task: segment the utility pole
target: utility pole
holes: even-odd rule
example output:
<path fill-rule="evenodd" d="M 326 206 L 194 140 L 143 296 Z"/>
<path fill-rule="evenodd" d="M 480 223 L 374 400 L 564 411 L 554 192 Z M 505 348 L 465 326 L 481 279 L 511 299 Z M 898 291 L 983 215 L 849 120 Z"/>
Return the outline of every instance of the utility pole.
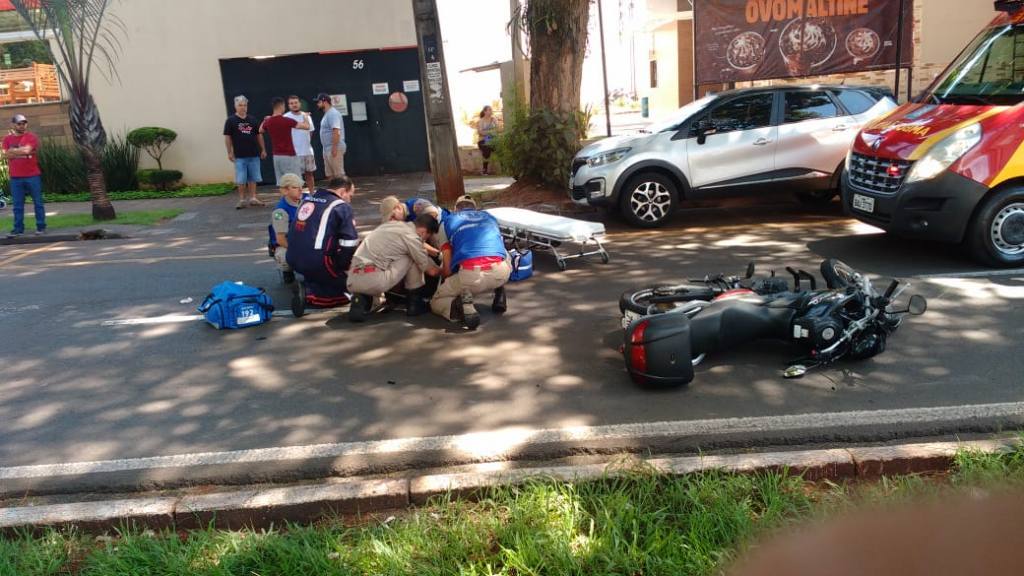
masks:
<path fill-rule="evenodd" d="M 896 48 L 897 60 L 896 64 L 893 94 L 898 102 L 900 95 L 900 79 L 903 54 L 903 41 L 905 20 L 904 16 L 905 8 L 905 0 L 899 0 L 899 13 L 897 23 L 898 33 L 897 31 Z"/>
<path fill-rule="evenodd" d="M 603 5 L 602 0 L 598 0 L 599 29 L 602 58 L 602 64 L 603 82 L 606 125 L 607 136 L 612 137 L 610 101 L 608 86 L 608 80 L 606 54 L 603 19 Z"/>
<path fill-rule="evenodd" d="M 437 203 L 451 208 L 457 198 L 465 193 L 459 158 L 448 83 L 445 72 L 442 39 L 437 12 L 436 0 L 412 0 L 414 13 L 427 124 L 431 169 L 435 183 Z"/>

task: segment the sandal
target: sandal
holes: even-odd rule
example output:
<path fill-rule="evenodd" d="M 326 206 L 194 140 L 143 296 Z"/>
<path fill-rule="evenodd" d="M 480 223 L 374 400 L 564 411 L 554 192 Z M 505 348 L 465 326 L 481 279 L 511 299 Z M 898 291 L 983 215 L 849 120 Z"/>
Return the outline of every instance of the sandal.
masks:
<path fill-rule="evenodd" d="M 237 210 L 244 209 L 247 205 L 246 201 L 242 200 L 241 200 L 236 204 L 235 209 Z"/>
<path fill-rule="evenodd" d="M 262 207 L 267 205 L 266 204 L 257 198 L 254 197 L 249 200 L 249 205 L 252 206 L 258 206 Z"/>

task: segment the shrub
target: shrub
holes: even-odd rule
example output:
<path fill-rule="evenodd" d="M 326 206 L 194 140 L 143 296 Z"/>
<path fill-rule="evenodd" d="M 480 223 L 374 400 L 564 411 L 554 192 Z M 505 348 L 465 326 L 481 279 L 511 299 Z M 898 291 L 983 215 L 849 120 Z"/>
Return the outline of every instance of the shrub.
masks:
<path fill-rule="evenodd" d="M 77 148 L 65 145 L 49 139 L 45 139 L 40 142 L 38 153 L 38 160 L 42 174 L 43 193 L 54 195 L 77 193 L 88 190 L 87 173 L 85 165 L 80 153 Z"/>
<path fill-rule="evenodd" d="M 498 138 L 496 146 L 497 162 L 515 178 L 535 181 L 552 186 L 564 187 L 569 177 L 572 159 L 581 147 L 580 142 L 586 135 L 590 114 L 590 110 L 571 113 L 561 113 L 548 110 L 527 110 L 522 104 L 505 111 L 505 130 Z"/>
<path fill-rule="evenodd" d="M 172 130 L 166 128 L 156 127 L 144 127 L 133 130 L 127 134 L 127 138 L 130 143 L 146 151 L 146 153 L 156 161 L 158 165 L 158 169 L 162 170 L 162 155 L 170 146 L 175 141 L 177 134 Z"/>
<path fill-rule="evenodd" d="M 180 181 L 183 176 L 182 171 L 172 170 L 148 169 L 138 171 L 137 176 L 139 183 L 144 187 L 150 187 L 159 190 L 170 190 Z"/>
<path fill-rule="evenodd" d="M 108 191 L 130 191 L 139 189 L 137 175 L 140 153 L 138 148 L 128 142 L 125 136 L 115 136 L 109 138 L 103 152 L 101 162 L 106 181 Z"/>

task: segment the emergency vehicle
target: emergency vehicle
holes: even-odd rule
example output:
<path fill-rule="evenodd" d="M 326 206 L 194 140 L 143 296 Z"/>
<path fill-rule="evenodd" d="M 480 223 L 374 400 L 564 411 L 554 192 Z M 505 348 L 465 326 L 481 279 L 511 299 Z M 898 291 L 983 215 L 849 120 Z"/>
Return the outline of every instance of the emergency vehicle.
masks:
<path fill-rule="evenodd" d="M 965 49 L 921 96 L 866 125 L 855 139 L 844 170 L 842 198 L 845 210 L 860 220 L 900 236 L 965 244 L 976 261 L 993 266 L 1024 266 L 1024 105 L 1024 0 L 998 0 L 994 6 L 1000 13 Z"/>

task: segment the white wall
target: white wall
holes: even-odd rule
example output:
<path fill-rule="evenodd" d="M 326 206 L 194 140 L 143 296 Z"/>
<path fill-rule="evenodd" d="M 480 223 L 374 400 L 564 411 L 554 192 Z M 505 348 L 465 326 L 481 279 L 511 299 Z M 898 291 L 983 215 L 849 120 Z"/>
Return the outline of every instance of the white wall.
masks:
<path fill-rule="evenodd" d="M 109 134 L 152 124 L 174 129 L 180 137 L 164 157 L 164 166 L 182 170 L 188 182 L 231 181 L 234 171 L 224 152 L 222 130 L 225 117 L 223 88 L 219 66 L 219 59 L 267 55 L 282 55 L 326 51 L 340 51 L 416 45 L 411 0 L 116 0 L 113 11 L 127 29 L 117 66 L 120 80 L 111 82 L 98 73 L 93 75 L 92 90 Z"/>

